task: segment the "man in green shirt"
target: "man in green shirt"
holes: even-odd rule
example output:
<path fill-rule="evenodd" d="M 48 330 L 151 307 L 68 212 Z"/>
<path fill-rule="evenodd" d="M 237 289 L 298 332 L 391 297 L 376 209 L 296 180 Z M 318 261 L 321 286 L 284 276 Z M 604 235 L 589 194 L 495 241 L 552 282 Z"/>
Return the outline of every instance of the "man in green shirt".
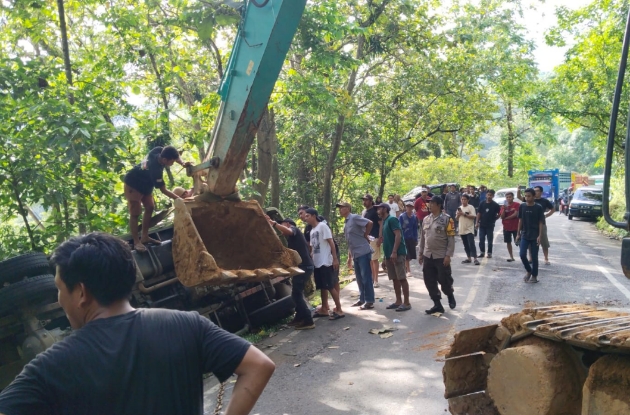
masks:
<path fill-rule="evenodd" d="M 388 263 L 387 270 L 389 280 L 393 281 L 396 298 L 396 302 L 388 306 L 387 309 L 394 309 L 399 312 L 410 310 L 411 306 L 409 300 L 409 286 L 406 277 L 406 268 L 405 264 L 407 251 L 402 236 L 402 230 L 398 219 L 389 215 L 390 207 L 387 203 L 376 205 L 379 216 L 382 220 L 382 228 L 383 248 L 386 262 Z"/>

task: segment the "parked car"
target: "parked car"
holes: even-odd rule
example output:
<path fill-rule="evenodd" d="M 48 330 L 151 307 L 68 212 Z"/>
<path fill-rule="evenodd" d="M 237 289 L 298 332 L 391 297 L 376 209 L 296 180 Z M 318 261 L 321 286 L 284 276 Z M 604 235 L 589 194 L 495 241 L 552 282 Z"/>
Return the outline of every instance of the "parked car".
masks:
<path fill-rule="evenodd" d="M 503 188 L 505 189 L 500 189 L 495 192 L 494 200 L 497 204 L 502 205 L 505 203 L 506 197 L 506 193 L 511 192 L 514 194 L 514 199 L 517 200 L 517 193 L 518 189 L 516 188 Z"/>
<path fill-rule="evenodd" d="M 603 194 L 602 188 L 597 186 L 585 186 L 577 189 L 574 194 L 569 206 L 569 210 L 568 219 L 571 220 L 575 217 L 597 218 L 602 216 Z"/>
<path fill-rule="evenodd" d="M 414 188 L 403 196 L 402 198 L 403 202 L 414 201 L 415 201 L 417 197 L 416 196 L 420 194 L 425 187 L 421 186 Z"/>

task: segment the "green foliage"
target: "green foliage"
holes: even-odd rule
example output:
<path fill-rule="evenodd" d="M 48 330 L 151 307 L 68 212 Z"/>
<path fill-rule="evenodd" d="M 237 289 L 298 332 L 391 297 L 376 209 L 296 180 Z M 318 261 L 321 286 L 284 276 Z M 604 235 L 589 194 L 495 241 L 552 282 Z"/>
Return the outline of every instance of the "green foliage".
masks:
<path fill-rule="evenodd" d="M 625 190 L 625 181 L 619 177 L 613 177 L 611 180 L 611 188 L 610 193 L 611 197 L 610 204 L 610 212 L 613 219 L 617 221 L 623 222 L 626 211 Z M 602 216 L 598 222 L 597 227 L 608 234 L 618 237 L 624 237 L 628 235 L 628 231 L 610 226 Z"/>

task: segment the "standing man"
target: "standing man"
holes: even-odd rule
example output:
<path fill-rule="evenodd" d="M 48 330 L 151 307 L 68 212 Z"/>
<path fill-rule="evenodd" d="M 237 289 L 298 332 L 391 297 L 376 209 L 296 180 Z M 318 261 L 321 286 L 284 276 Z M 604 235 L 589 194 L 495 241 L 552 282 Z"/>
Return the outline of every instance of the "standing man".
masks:
<path fill-rule="evenodd" d="M 438 282 L 441 287 L 442 292 L 446 295 L 451 309 L 456 308 L 456 301 L 454 296 L 452 272 L 450 266 L 455 244 L 454 238 L 455 232 L 453 219 L 442 211 L 443 200 L 439 197 L 432 197 L 430 204 L 431 214 L 424 220 L 420 240 L 420 248 L 419 263 L 423 266 L 424 280 L 425 285 L 434 305 L 431 309 L 425 310 L 426 314 L 441 313 L 445 311 L 441 303 L 441 296 Z"/>
<path fill-rule="evenodd" d="M 551 216 L 556 211 L 554 205 L 547 199 L 542 196 L 543 192 L 543 188 L 540 186 L 534 186 L 535 196 L 535 203 L 539 204 L 543 209 L 545 219 Z M 546 219 L 543 224 L 543 228 L 540 237 L 540 246 L 542 247 L 545 260 L 545 265 L 550 265 L 549 256 L 549 249 L 550 245 L 547 232 Z M 523 201 L 523 196 L 519 194 L 519 199 Z"/>
<path fill-rule="evenodd" d="M 146 252 L 145 244 L 159 244 L 161 242 L 148 237 L 148 233 L 152 214 L 155 208 L 153 193 L 154 188 L 158 188 L 163 194 L 172 199 L 181 198 L 167 189 L 163 180 L 163 172 L 165 168 L 177 163 L 183 166 L 188 164 L 181 160 L 178 150 L 171 146 L 153 148 L 147 156 L 147 158 L 127 172 L 124 178 L 124 195 L 128 203 L 128 208 L 130 216 L 130 230 L 136 252 Z M 144 206 L 141 237 L 138 236 L 138 220 Z"/>
<path fill-rule="evenodd" d="M 91 233 L 64 241 L 54 252 L 51 261 L 56 268 L 55 284 L 58 290 L 58 300 L 74 330 L 72 334 L 36 356 L 0 395 L 0 414 L 56 414 L 73 415 L 96 414 L 145 414 L 162 415 L 203 413 L 203 374 L 211 372 L 223 383 L 235 373 L 238 377 L 233 387 L 231 399 L 225 411 L 226 415 L 248 415 L 274 372 L 274 363 L 262 352 L 241 338 L 222 329 L 197 313 L 163 309 L 135 309 L 128 303 L 136 278 L 136 263 L 126 242 L 105 233 Z"/>
<path fill-rule="evenodd" d="M 516 243 L 519 219 L 518 218 L 520 204 L 514 201 L 514 194 L 511 192 L 506 192 L 506 199 L 504 204 L 501 208 L 500 216 L 502 220 L 503 227 L 504 241 L 507 245 L 507 249 L 510 257 L 506 262 L 511 262 L 515 261 L 512 249 L 512 239 Z"/>
<path fill-rule="evenodd" d="M 292 296 L 295 306 L 296 312 L 293 320 L 286 325 L 293 326 L 297 330 L 303 330 L 315 328 L 312 315 L 304 296 L 304 290 L 306 283 L 311 277 L 314 271 L 314 267 L 312 259 L 309 252 L 309 246 L 305 239 L 303 234 L 297 227 L 295 222 L 289 218 L 285 218 L 279 223 L 267 218 L 271 226 L 281 232 L 287 240 L 288 248 L 295 250 L 300 256 L 302 261 L 299 267 L 305 273 L 292 277 Z"/>
<path fill-rule="evenodd" d="M 456 218 L 457 209 L 460 205 L 461 201 L 461 196 L 457 189 L 456 185 L 452 184 L 450 187 L 450 192 L 445 196 L 444 201 L 444 209 L 447 214 L 452 218 Z M 458 230 L 458 225 L 457 220 L 455 220 L 455 230 Z"/>
<path fill-rule="evenodd" d="M 462 194 L 461 199 L 462 204 L 458 209 L 457 214 L 457 218 L 459 221 L 459 234 L 462 240 L 467 257 L 467 259 L 461 262 L 464 264 L 474 262 L 475 266 L 480 264 L 476 257 L 476 251 L 474 233 L 474 219 L 476 216 L 475 208 L 469 204 L 469 194 Z"/>
<path fill-rule="evenodd" d="M 390 216 L 397 218 L 401 215 L 401 210 L 397 202 L 396 202 L 393 194 L 389 194 L 388 196 L 388 200 L 387 204 L 389 205 L 390 209 Z"/>
<path fill-rule="evenodd" d="M 402 229 L 405 246 L 407 251 L 406 256 L 406 274 L 407 278 L 412 276 L 410 268 L 410 261 L 417 259 L 416 251 L 418 242 L 418 220 L 414 212 L 414 202 L 408 201 L 405 206 L 406 210 L 404 213 L 400 215 L 399 220 Z"/>
<path fill-rule="evenodd" d="M 421 227 L 422 222 L 426 216 L 430 215 L 429 207 L 429 203 L 428 203 L 430 199 L 428 189 L 424 188 L 421 192 L 417 197 L 414 203 L 414 207 L 418 221 L 418 222 Z"/>
<path fill-rule="evenodd" d="M 405 271 L 406 249 L 403 239 L 399 220 L 389 215 L 389 205 L 385 203 L 377 205 L 379 215 L 382 219 L 383 250 L 388 264 L 387 269 L 388 277 L 393 283 L 396 297 L 396 301 L 388 306 L 387 309 L 394 309 L 399 312 L 410 310 L 411 306 L 409 300 L 409 287 Z"/>
<path fill-rule="evenodd" d="M 493 199 L 495 193 L 493 189 L 486 191 L 486 200 L 481 202 L 477 216 L 477 222 L 476 227 L 479 231 L 479 243 L 480 253 L 478 258 L 483 258 L 485 254 L 485 243 L 486 237 L 488 242 L 488 251 L 487 258 L 492 258 L 493 244 L 493 233 L 496 220 L 499 218 L 501 208 Z"/>
<path fill-rule="evenodd" d="M 352 206 L 346 202 L 340 202 L 335 205 L 339 210 L 340 216 L 345 217 L 344 231 L 344 235 L 348 245 L 348 268 L 352 262 L 354 267 L 357 284 L 359 288 L 360 296 L 359 300 L 352 304 L 353 308 L 359 306 L 361 310 L 373 309 L 375 298 L 374 289 L 372 279 L 371 262 L 372 250 L 370 246 L 369 234 L 373 226 L 371 221 L 357 214 L 352 214 Z"/>
<path fill-rule="evenodd" d="M 519 210 L 519 220 L 516 243 L 520 245 L 520 256 L 523 264 L 527 272 L 524 278 L 524 282 L 538 283 L 538 252 L 541 241 L 541 235 L 545 220 L 545 216 L 542 206 L 535 202 L 536 190 L 529 188 L 525 190 L 525 203 L 520 205 Z M 527 255 L 529 249 L 532 257 L 532 263 L 530 267 Z"/>
<path fill-rule="evenodd" d="M 369 239 L 372 250 L 371 262 L 370 263 L 372 274 L 373 287 L 378 289 L 379 285 L 378 282 L 379 262 L 381 255 L 381 247 L 379 239 L 380 237 L 380 218 L 378 214 L 377 209 L 374 204 L 374 200 L 371 194 L 366 194 L 363 198 L 363 205 L 365 209 L 364 217 L 372 222 L 373 226 L 369 234 Z"/>
<path fill-rule="evenodd" d="M 321 293 L 322 304 L 321 311 L 315 314 L 314 317 L 320 317 L 323 315 L 328 315 L 328 293 L 329 291 L 337 308 L 329 317 L 330 320 L 336 320 L 345 317 L 342 310 L 338 290 L 335 283 L 335 270 L 339 270 L 339 261 L 336 253 L 331 231 L 326 223 L 319 221 L 319 215 L 315 209 L 310 208 L 305 211 L 305 221 L 312 226 L 310 237 L 311 254 L 313 259 L 314 269 L 314 276 L 316 287 Z"/>

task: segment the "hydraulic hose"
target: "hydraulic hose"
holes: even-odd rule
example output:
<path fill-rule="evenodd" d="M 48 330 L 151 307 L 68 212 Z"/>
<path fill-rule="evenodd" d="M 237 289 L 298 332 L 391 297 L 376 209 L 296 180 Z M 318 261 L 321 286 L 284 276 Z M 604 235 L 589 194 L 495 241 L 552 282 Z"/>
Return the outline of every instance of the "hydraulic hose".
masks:
<path fill-rule="evenodd" d="M 630 230 L 630 215 L 628 212 L 630 206 L 630 111 L 628 115 L 628 120 L 626 128 L 625 155 L 625 186 L 626 208 L 625 222 L 619 222 L 614 220 L 610 214 L 610 183 L 612 170 L 613 156 L 618 114 L 627 64 L 630 44 L 630 13 L 629 11 L 626 24 L 622 52 L 617 81 L 614 94 L 613 103 L 610 120 L 610 126 L 607 140 L 606 157 L 604 173 L 603 198 L 603 214 L 606 221 L 612 226 L 623 229 Z"/>
<path fill-rule="evenodd" d="M 256 0 L 251 0 L 251 1 L 254 5 L 255 6 L 260 8 L 264 7 L 268 4 L 270 0 L 265 0 L 261 3 L 260 3 Z"/>

